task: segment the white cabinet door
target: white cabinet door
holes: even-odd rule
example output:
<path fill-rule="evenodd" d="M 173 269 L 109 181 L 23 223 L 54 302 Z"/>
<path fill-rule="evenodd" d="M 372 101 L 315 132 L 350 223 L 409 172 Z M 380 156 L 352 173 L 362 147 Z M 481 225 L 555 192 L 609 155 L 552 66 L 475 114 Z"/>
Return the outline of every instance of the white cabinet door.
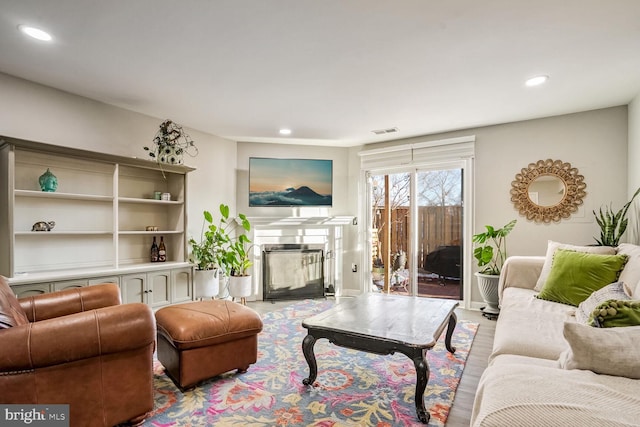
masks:
<path fill-rule="evenodd" d="M 120 285 L 120 280 L 119 276 L 107 276 L 105 277 L 101 277 L 91 278 L 88 280 L 88 284 L 91 285 L 101 284 L 108 283 L 115 283 L 116 285 Z"/>
<path fill-rule="evenodd" d="M 55 282 L 52 285 L 52 291 L 59 291 L 67 289 L 84 287 L 88 285 L 88 279 L 78 279 L 74 280 Z"/>
<path fill-rule="evenodd" d="M 169 269 L 166 271 L 147 272 L 147 303 L 154 308 L 170 304 L 171 276 Z"/>
<path fill-rule="evenodd" d="M 131 303 L 138 302 L 147 303 L 147 277 L 146 273 L 134 274 L 124 275 L 120 277 L 122 300 L 123 303 Z"/>
<path fill-rule="evenodd" d="M 15 285 L 10 286 L 18 298 L 22 298 L 39 295 L 51 292 L 51 286 L 47 283 L 42 284 Z"/>
<path fill-rule="evenodd" d="M 176 269 L 171 271 L 172 287 L 172 297 L 171 302 L 175 303 L 191 301 L 193 298 L 192 269 L 190 268 L 185 268 L 183 269 Z"/>

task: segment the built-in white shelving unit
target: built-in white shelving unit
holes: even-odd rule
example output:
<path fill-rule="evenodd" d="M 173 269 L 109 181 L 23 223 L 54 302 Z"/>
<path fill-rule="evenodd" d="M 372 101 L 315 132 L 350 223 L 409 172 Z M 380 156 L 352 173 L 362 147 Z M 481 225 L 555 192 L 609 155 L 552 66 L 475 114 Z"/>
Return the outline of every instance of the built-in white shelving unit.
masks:
<path fill-rule="evenodd" d="M 104 280 L 116 282 L 121 286 L 126 302 L 138 300 L 155 306 L 192 299 L 192 283 L 191 266 L 187 263 L 186 212 L 187 173 L 194 169 L 185 166 L 160 165 L 156 162 L 58 146 L 0 136 L 0 164 L 5 184 L 0 187 L 0 236 L 0 271 L 19 295 L 47 292 L 69 287 L 90 285 Z M 154 236 L 159 240 L 163 236 L 167 249 L 167 262 L 149 263 L 149 250 Z M 57 177 L 58 187 L 55 192 L 42 192 L 38 178 L 48 169 Z M 32 231 L 33 224 L 39 221 L 56 221 L 52 231 Z M 171 193 L 171 200 L 155 200 L 154 192 Z M 157 227 L 157 231 L 147 231 L 147 226 Z"/>

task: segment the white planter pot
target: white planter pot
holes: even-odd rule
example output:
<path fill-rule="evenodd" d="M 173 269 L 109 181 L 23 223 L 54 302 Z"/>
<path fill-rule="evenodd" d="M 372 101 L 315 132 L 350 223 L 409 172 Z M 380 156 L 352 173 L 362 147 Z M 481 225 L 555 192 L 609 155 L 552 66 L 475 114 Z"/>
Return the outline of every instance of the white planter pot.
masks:
<path fill-rule="evenodd" d="M 231 297 L 244 299 L 252 294 L 252 276 L 230 276 L 229 279 L 229 294 Z"/>
<path fill-rule="evenodd" d="M 500 276 L 475 273 L 482 298 L 487 305 L 482 309 L 483 313 L 490 315 L 497 316 L 500 311 L 498 304 L 499 304 L 498 293 L 498 284 Z"/>
<path fill-rule="evenodd" d="M 218 296 L 219 290 L 219 272 L 218 268 L 213 270 L 196 270 L 194 275 L 195 291 L 195 298 L 214 298 Z"/>

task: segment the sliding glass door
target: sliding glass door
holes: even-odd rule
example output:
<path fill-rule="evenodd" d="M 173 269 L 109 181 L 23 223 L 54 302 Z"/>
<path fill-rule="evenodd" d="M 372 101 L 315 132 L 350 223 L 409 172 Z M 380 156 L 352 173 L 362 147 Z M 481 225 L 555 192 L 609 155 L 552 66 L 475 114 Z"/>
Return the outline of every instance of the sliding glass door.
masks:
<path fill-rule="evenodd" d="M 446 169 L 420 170 L 416 172 L 417 186 L 417 214 L 416 225 L 418 253 L 417 274 L 417 294 L 421 296 L 453 298 L 462 300 L 462 250 L 463 208 L 462 200 L 463 176 L 463 170 L 456 168 Z"/>
<path fill-rule="evenodd" d="M 462 299 L 463 209 L 463 168 L 458 164 L 389 171 L 369 171 L 367 175 L 369 208 L 369 236 L 371 260 L 371 291 L 417 296 Z"/>
<path fill-rule="evenodd" d="M 410 207 L 412 174 L 408 172 L 385 174 L 371 174 L 369 181 L 369 189 L 371 204 L 371 223 L 372 283 L 377 290 L 410 293 L 410 285 L 408 263 L 411 243 L 410 234 L 411 224 Z"/>

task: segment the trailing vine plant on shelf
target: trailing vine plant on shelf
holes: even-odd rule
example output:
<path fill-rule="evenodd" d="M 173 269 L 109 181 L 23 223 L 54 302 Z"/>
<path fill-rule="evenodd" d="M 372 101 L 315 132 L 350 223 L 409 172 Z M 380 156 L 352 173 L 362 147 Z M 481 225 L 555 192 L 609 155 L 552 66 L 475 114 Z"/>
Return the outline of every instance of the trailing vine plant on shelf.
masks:
<path fill-rule="evenodd" d="M 159 129 L 154 138 L 152 145 L 143 147 L 150 157 L 160 164 L 182 164 L 184 154 L 194 157 L 198 154 L 198 150 L 194 142 L 181 126 L 171 120 L 166 119 L 160 124 Z"/>

